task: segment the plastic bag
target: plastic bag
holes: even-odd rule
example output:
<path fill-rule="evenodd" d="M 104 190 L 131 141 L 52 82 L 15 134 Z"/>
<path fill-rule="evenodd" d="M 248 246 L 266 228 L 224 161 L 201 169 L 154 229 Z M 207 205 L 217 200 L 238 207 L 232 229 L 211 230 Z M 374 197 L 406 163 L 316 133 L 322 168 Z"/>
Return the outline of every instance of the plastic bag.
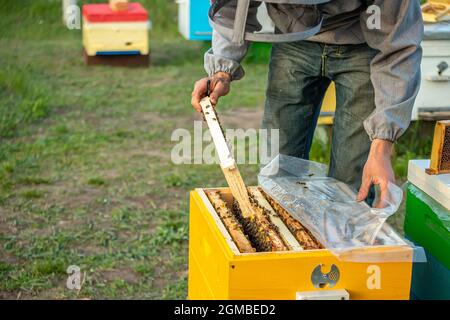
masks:
<path fill-rule="evenodd" d="M 364 202 L 356 202 L 356 193 L 349 188 L 346 184 L 326 175 L 326 166 L 318 163 L 283 155 L 279 155 L 263 168 L 258 176 L 259 183 L 265 192 L 272 197 L 296 219 L 300 221 L 327 249 L 340 258 L 347 260 L 364 262 L 373 260 L 392 261 L 411 261 L 413 254 L 418 261 L 422 255 L 411 251 L 412 247 L 393 230 L 389 225 L 385 224 L 386 219 L 396 212 L 402 200 L 403 192 L 399 187 L 393 184 L 389 184 L 389 197 L 386 208 L 380 209 L 372 208 Z M 386 248 L 390 246 L 389 250 L 378 250 L 379 254 L 373 254 L 379 246 Z"/>

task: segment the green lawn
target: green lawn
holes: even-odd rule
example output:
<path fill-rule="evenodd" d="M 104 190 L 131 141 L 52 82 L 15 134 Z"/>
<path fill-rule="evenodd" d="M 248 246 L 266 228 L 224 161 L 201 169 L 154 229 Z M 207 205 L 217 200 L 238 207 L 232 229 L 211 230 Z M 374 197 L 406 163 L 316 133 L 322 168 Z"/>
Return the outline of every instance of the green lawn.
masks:
<path fill-rule="evenodd" d="M 187 291 L 188 191 L 196 187 L 221 186 L 225 183 L 218 165 L 173 165 L 170 160 L 170 151 L 174 144 L 170 139 L 172 131 L 177 128 L 193 129 L 193 119 L 200 119 L 190 108 L 190 94 L 194 81 L 203 75 L 202 56 L 208 44 L 186 42 L 176 33 L 176 5 L 170 0 L 141 0 L 149 11 L 154 27 L 150 35 L 152 66 L 147 69 L 133 69 L 84 66 L 81 51 L 81 33 L 77 30 L 68 30 L 62 25 L 59 0 L 32 0 L 16 2 L 0 0 L 0 298 L 95 298 L 99 299 L 132 298 L 186 298 Z M 246 62 L 247 77 L 233 86 L 233 92 L 219 103 L 226 122 L 245 125 L 232 110 L 244 111 L 258 123 L 263 104 L 267 68 L 264 56 Z M 401 181 L 405 179 L 407 159 L 428 155 L 430 139 L 423 139 L 423 131 L 417 125 L 400 141 L 394 167 Z M 78 265 L 86 275 L 82 289 L 78 292 L 66 289 L 66 270 L 69 265 Z M 312 153 L 312 159 L 326 162 L 328 145 L 316 140 Z M 240 166 L 245 180 L 250 184 L 256 183 L 257 166 Z"/>

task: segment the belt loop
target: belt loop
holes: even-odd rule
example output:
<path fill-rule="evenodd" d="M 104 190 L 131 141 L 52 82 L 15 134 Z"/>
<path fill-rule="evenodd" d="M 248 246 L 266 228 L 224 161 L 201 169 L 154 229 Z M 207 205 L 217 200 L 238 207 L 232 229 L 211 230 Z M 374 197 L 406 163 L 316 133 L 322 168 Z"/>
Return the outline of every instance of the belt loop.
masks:
<path fill-rule="evenodd" d="M 237 0 L 237 4 L 234 24 L 232 42 L 239 44 L 243 44 L 245 36 L 246 30 L 246 24 L 250 2 L 252 0 Z"/>

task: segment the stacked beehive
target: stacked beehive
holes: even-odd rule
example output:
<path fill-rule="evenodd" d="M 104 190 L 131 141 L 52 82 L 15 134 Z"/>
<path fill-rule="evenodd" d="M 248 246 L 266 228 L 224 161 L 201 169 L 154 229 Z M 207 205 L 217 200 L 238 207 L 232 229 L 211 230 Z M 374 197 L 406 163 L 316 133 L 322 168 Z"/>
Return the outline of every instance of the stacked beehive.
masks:
<path fill-rule="evenodd" d="M 130 66 L 147 66 L 149 63 L 149 42 L 148 38 L 149 22 L 147 11 L 138 3 L 126 3 L 126 0 L 118 3 L 114 2 L 101 4 L 89 4 L 83 6 L 83 43 L 85 60 L 88 65 L 100 64 Z"/>
<path fill-rule="evenodd" d="M 430 160 L 413 160 L 409 162 L 408 175 L 408 181 L 405 224 L 404 226 L 407 237 L 424 248 L 426 253 L 427 263 L 414 263 L 411 292 L 414 298 L 423 299 L 450 299 L 450 174 L 429 175 L 425 172 L 430 166 Z"/>

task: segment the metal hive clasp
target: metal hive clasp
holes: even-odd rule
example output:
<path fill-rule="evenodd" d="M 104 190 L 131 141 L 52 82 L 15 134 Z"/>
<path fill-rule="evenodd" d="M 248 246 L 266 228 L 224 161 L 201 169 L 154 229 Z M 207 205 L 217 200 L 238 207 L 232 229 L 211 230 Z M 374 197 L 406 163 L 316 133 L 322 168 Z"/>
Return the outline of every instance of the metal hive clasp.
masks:
<path fill-rule="evenodd" d="M 339 280 L 340 276 L 340 272 L 337 266 L 333 264 L 329 273 L 323 273 L 322 270 L 323 265 L 321 264 L 317 266 L 316 266 L 312 272 L 311 277 L 311 281 L 315 288 L 324 288 L 328 286 L 330 288 L 334 287 Z"/>

